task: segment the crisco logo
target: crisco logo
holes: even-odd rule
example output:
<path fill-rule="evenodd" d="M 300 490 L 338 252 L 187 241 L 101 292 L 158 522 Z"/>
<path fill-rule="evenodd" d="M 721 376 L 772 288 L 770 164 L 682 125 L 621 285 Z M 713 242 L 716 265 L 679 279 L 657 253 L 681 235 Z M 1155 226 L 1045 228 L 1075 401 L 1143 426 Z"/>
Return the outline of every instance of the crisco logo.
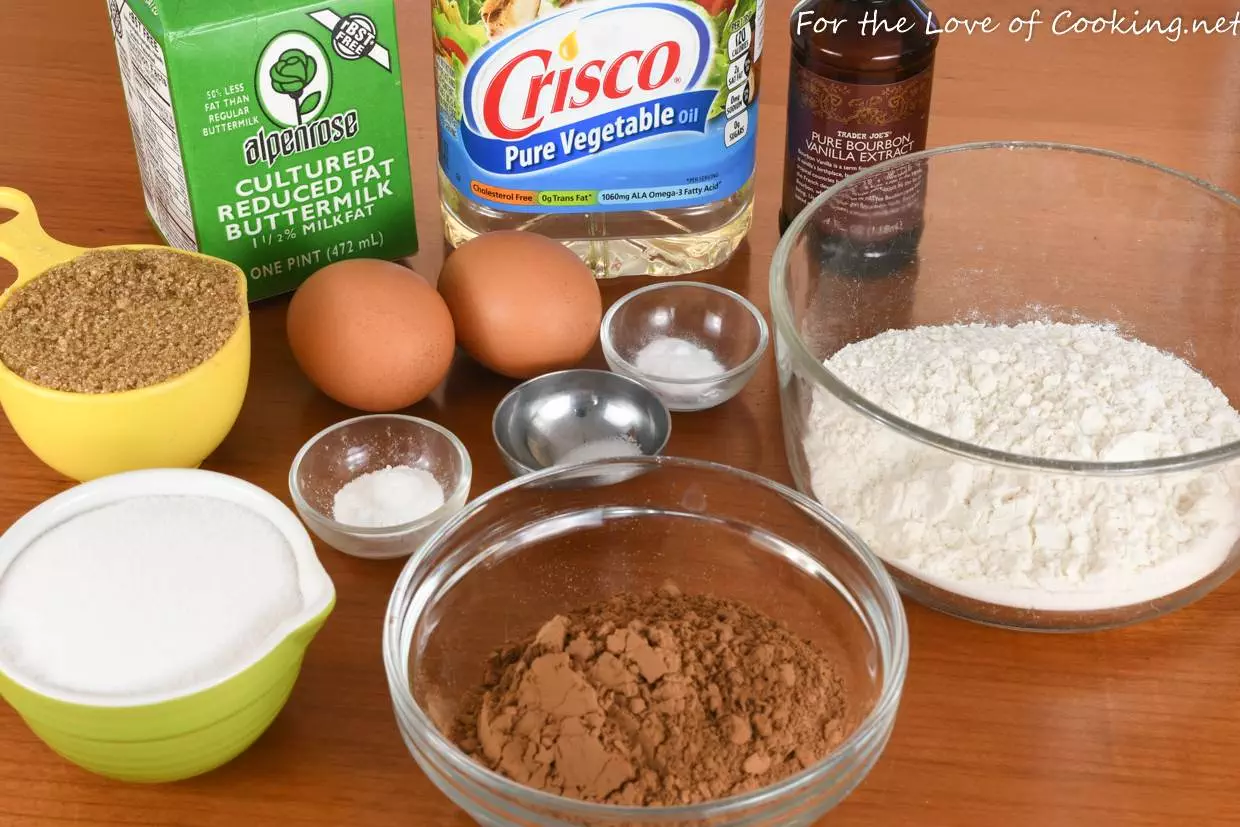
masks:
<path fill-rule="evenodd" d="M 655 0 L 648 2 L 609 4 L 604 2 L 582 3 L 530 24 L 483 52 L 469 67 L 463 87 L 464 119 L 471 133 L 503 141 L 514 141 L 648 102 L 657 101 L 698 87 L 713 51 L 712 30 L 707 19 L 693 7 Z"/>

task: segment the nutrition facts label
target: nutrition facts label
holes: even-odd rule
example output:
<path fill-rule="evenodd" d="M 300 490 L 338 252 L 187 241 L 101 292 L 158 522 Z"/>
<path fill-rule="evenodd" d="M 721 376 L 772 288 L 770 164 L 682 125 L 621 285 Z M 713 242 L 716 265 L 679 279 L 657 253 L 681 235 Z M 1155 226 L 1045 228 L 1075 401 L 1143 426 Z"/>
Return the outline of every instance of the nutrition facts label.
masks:
<path fill-rule="evenodd" d="M 745 137 L 749 130 L 748 106 L 752 98 L 752 90 L 750 81 L 753 65 L 760 51 L 760 36 L 764 4 L 759 0 L 756 12 L 734 23 L 728 34 L 726 56 L 729 62 L 726 77 L 726 96 L 725 115 L 727 119 L 724 130 L 725 146 L 731 146 Z"/>
<path fill-rule="evenodd" d="M 120 6 L 113 15 L 114 38 L 147 207 L 155 224 L 170 245 L 183 249 L 197 250 L 187 184 L 182 161 L 163 51 L 143 23 L 123 0 L 112 0 Z"/>

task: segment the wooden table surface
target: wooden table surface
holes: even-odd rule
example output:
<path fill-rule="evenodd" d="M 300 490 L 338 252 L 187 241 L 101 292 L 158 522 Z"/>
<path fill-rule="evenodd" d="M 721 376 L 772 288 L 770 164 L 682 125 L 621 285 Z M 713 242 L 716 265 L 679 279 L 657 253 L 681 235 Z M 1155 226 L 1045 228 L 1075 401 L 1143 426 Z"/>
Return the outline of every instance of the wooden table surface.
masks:
<path fill-rule="evenodd" d="M 1085 636 L 1039 636 L 986 629 L 909 606 L 912 652 L 904 699 L 889 748 L 867 781 L 823 822 L 834 827 L 1136 825 L 1240 824 L 1240 580 L 1193 606 L 1144 627 Z M 338 588 L 338 609 L 311 649 L 292 699 L 270 730 L 235 762 L 196 780 L 161 786 L 130 786 L 94 777 L 56 758 L 7 707 L 0 708 L 0 825 L 466 825 L 471 823 L 422 776 L 397 735 L 380 656 L 380 630 L 387 599 L 402 564 L 358 561 L 322 547 L 321 556 Z M 1240 36 L 1197 36 L 1173 44 L 1155 35 L 1053 36 L 1047 23 L 1028 44 L 1012 34 L 945 35 L 940 44 L 930 144 L 1005 138 L 1060 140 L 1135 153 L 1240 190 Z M 84 246 L 158 240 L 145 215 L 104 0 L 0 0 L 0 182 L 29 192 L 53 235 Z M 236 429 L 206 466 L 257 483 L 287 501 L 288 464 L 306 437 L 352 413 L 320 396 L 295 369 L 283 334 L 285 300 L 255 307 L 252 387 Z M 788 0 L 773 0 L 768 11 L 756 219 L 749 242 L 725 271 L 709 276 L 767 306 L 767 273 L 776 239 L 786 86 Z M 715 411 L 677 416 L 669 453 L 718 459 L 789 482 L 780 436 L 774 370 L 770 359 L 742 396 Z M 423 247 L 412 266 L 431 277 L 441 265 L 426 0 L 400 0 L 411 156 Z M 461 358 L 442 387 L 410 412 L 447 424 L 474 454 L 476 494 L 507 479 L 488 433 L 492 407 L 511 384 Z M 0 419 L 0 529 L 70 483 L 34 460 Z M 941 17 L 1028 16 L 1037 0 L 944 0 L 935 6 Z M 1157 4 L 1163 16 L 1234 16 L 1235 5 L 1179 0 Z M 1071 9 L 1079 15 L 1110 13 L 1112 5 L 1082 2 Z M 609 300 L 632 284 L 607 286 Z M 13 274 L 0 262 L 0 287 Z M 1042 8 L 1047 19 L 1063 7 Z"/>

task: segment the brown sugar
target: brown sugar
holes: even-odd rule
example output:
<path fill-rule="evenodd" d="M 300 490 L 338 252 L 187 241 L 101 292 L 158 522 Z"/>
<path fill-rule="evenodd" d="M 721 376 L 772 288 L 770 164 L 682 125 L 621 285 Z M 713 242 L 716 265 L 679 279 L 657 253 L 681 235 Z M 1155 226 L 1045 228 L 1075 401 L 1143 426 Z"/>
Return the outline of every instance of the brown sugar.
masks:
<path fill-rule="evenodd" d="M 575 799 L 632 806 L 668 806 L 705 802 L 767 786 L 819 761 L 845 737 L 846 689 L 833 664 L 813 646 L 771 619 L 739 603 L 707 596 L 687 596 L 670 586 L 652 594 L 626 594 L 552 618 L 531 638 L 493 653 L 482 690 L 468 700 L 451 736 L 474 759 L 522 784 Z"/>
<path fill-rule="evenodd" d="M 170 250 L 95 250 L 57 266 L 15 291 L 0 311 L 0 362 L 23 379 L 53 390 L 83 393 L 108 393 L 148 387 L 175 377 L 203 363 L 221 349 L 235 331 L 244 308 L 235 270 L 224 264 Z"/>

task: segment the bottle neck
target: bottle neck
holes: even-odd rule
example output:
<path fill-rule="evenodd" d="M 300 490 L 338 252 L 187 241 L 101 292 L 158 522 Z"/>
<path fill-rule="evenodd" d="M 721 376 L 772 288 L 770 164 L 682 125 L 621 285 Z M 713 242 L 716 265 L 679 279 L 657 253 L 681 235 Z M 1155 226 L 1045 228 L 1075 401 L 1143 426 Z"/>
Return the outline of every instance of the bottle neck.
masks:
<path fill-rule="evenodd" d="M 870 84 L 899 82 L 931 68 L 938 38 L 932 14 L 926 5 L 918 0 L 804 0 L 794 7 L 790 21 L 793 63 L 839 81 Z"/>

